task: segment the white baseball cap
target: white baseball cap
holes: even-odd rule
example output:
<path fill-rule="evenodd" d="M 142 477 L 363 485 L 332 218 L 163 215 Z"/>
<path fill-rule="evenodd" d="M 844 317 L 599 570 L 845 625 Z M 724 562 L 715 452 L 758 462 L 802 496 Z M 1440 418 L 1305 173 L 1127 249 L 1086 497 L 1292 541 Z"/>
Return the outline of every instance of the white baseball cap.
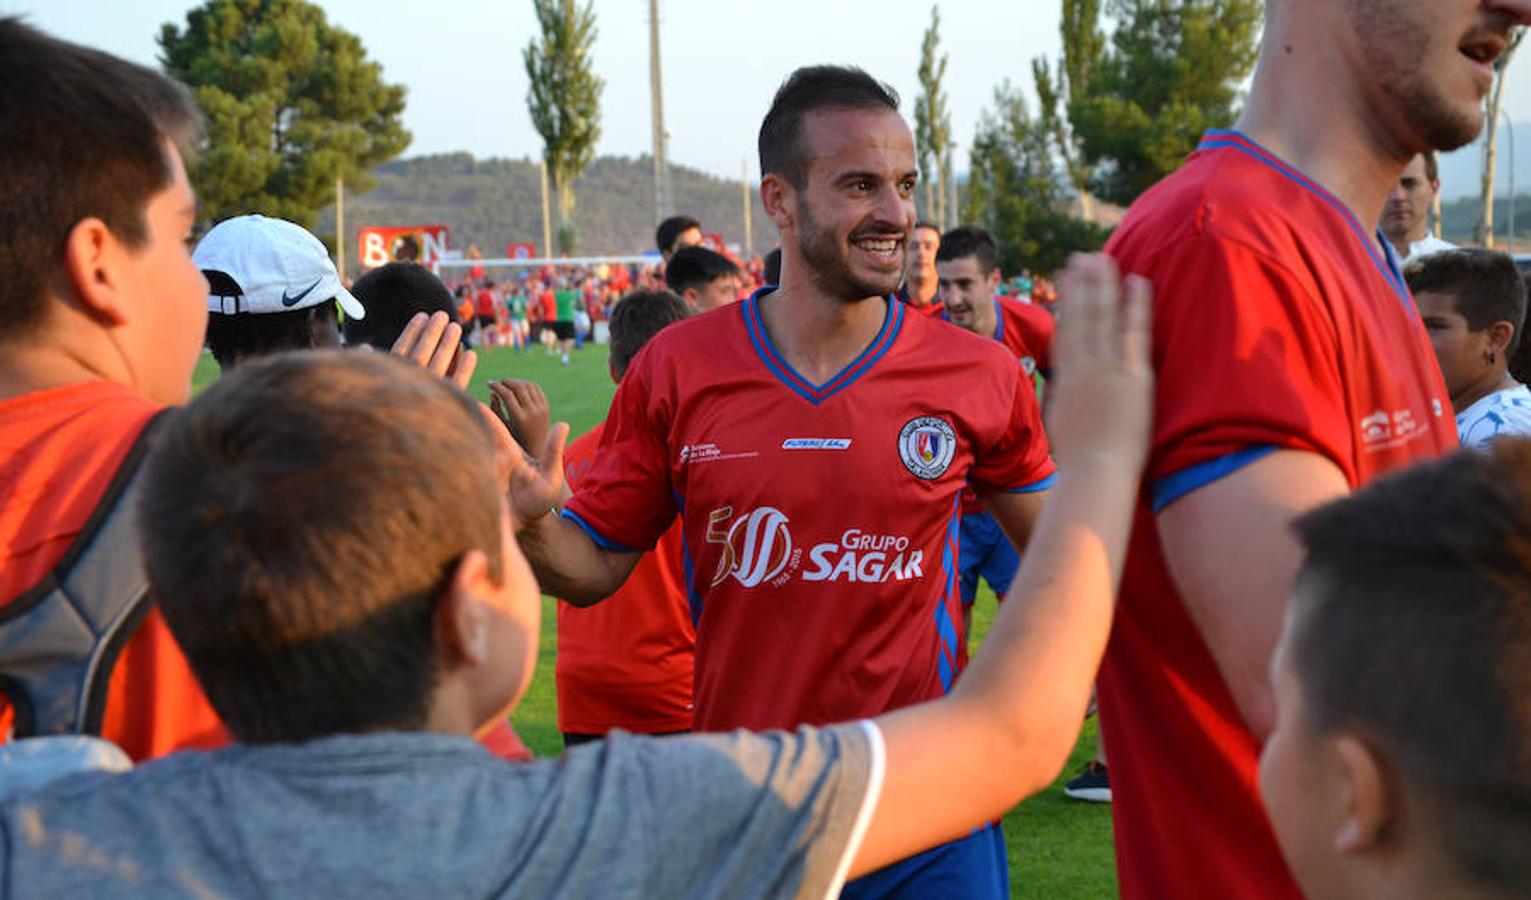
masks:
<path fill-rule="evenodd" d="M 336 300 L 349 318 L 365 319 L 365 308 L 344 286 L 323 244 L 304 228 L 292 222 L 258 215 L 247 215 L 224 220 L 209 231 L 198 244 L 191 257 L 209 280 L 208 311 L 225 314 L 257 314 L 293 311 Z"/>

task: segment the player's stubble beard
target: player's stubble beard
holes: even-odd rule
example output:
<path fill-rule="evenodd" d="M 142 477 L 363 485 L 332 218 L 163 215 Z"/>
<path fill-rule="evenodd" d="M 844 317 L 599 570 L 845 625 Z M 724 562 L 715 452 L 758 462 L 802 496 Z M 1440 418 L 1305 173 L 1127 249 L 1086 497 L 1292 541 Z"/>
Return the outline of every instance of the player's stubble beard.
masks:
<path fill-rule="evenodd" d="M 828 296 L 845 303 L 857 303 L 872 297 L 886 296 L 897 290 L 902 272 L 891 273 L 886 279 L 875 280 L 857 277 L 851 270 L 849 259 L 849 242 L 857 236 L 855 231 L 843 242 L 831 229 L 820 227 L 801 195 L 796 199 L 796 209 L 799 226 L 797 230 L 797 245 L 800 255 L 807 264 L 815 287 Z"/>
<path fill-rule="evenodd" d="M 1420 60 L 1428 58 L 1433 36 L 1424 24 L 1410 17 L 1418 0 L 1355 0 L 1351 4 L 1351 28 L 1361 37 L 1365 60 L 1382 94 L 1429 148 L 1442 151 L 1454 150 L 1468 144 L 1477 137 L 1483 126 L 1482 109 L 1466 111 L 1456 106 L 1420 66 Z"/>

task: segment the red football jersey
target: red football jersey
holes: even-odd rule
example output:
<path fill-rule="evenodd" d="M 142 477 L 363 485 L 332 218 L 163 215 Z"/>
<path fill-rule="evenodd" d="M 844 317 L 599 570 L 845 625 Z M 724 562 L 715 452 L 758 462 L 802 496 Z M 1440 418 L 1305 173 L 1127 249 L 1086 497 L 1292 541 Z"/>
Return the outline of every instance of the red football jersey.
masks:
<path fill-rule="evenodd" d="M 561 602 L 557 606 L 557 651 L 555 667 L 559 730 L 566 733 L 603 734 L 615 728 L 640 733 L 668 733 L 692 728 L 692 691 L 695 632 L 683 579 L 682 538 L 678 521 L 657 541 L 654 550 L 643 556 L 618 592 L 592 607 L 580 608 Z M 566 478 L 572 490 L 579 492 L 585 475 L 597 455 L 604 423 L 567 446 L 564 461 Z"/>
<path fill-rule="evenodd" d="M 1450 405 L 1436 360 L 1390 249 L 1326 190 L 1241 134 L 1210 131 L 1182 169 L 1140 197 L 1107 247 L 1124 271 L 1148 276 L 1155 288 L 1153 359 L 1158 379 L 1150 459 L 1112 638 L 1099 680 L 1103 726 L 1110 758 L 1120 887 L 1123 898 L 1215 896 L 1229 898 L 1298 897 L 1263 811 L 1257 787 L 1257 745 L 1167 573 L 1152 515 L 1169 504 L 1278 448 L 1316 452 L 1338 465 L 1354 488 L 1387 471 L 1447 452 L 1457 445 Z"/>
<path fill-rule="evenodd" d="M 694 726 L 699 730 L 787 727 L 862 718 L 939 696 L 949 689 L 964 657 L 957 586 L 958 496 L 967 479 L 984 492 L 1027 489 L 1053 473 L 1034 395 L 1010 354 L 990 340 L 959 333 L 891 301 L 876 339 L 843 372 L 823 385 L 807 383 L 775 350 L 760 320 L 759 304 L 774 287 L 752 298 L 666 328 L 638 355 L 618 390 L 598 456 L 565 512 L 606 548 L 650 548 L 679 512 L 683 520 L 689 595 L 698 618 Z M 972 344 L 952 353 L 954 339 Z"/>
<path fill-rule="evenodd" d="M 1028 375 L 1039 374 L 1045 378 L 1052 372 L 1052 343 L 1056 328 L 1055 321 L 1051 313 L 1039 306 L 1003 296 L 995 296 L 996 326 L 994 338 L 1012 350 Z"/>

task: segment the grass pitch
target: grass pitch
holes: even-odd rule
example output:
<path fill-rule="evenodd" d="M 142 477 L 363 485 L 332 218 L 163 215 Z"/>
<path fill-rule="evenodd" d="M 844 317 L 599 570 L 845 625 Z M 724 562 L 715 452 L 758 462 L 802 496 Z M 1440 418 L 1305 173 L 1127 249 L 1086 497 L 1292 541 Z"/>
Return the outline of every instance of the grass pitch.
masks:
<path fill-rule="evenodd" d="M 1062 795 L 1062 782 L 1075 775 L 1094 753 L 1096 734 L 1095 720 L 1089 720 L 1062 776 L 1052 787 L 1012 810 L 1004 819 L 1013 897 L 1040 900 L 1067 900 L 1117 896 L 1110 810 L 1107 806 L 1072 802 Z M 539 348 L 526 351 L 498 348 L 480 352 L 480 361 L 471 392 L 476 399 L 488 402 L 487 379 L 522 378 L 538 382 L 547 394 L 555 421 L 569 421 L 572 440 L 603 420 L 615 390 L 608 373 L 605 346 L 588 346 L 573 353 L 568 367 Z M 556 642 L 554 600 L 544 597 L 539 658 L 534 681 L 512 717 L 517 732 L 538 756 L 558 756 L 563 748 L 557 728 L 553 665 Z M 973 646 L 980 646 L 998 605 L 985 585 L 975 608 Z M 197 368 L 195 383 L 199 389 L 217 378 L 217 367 L 206 354 Z"/>

